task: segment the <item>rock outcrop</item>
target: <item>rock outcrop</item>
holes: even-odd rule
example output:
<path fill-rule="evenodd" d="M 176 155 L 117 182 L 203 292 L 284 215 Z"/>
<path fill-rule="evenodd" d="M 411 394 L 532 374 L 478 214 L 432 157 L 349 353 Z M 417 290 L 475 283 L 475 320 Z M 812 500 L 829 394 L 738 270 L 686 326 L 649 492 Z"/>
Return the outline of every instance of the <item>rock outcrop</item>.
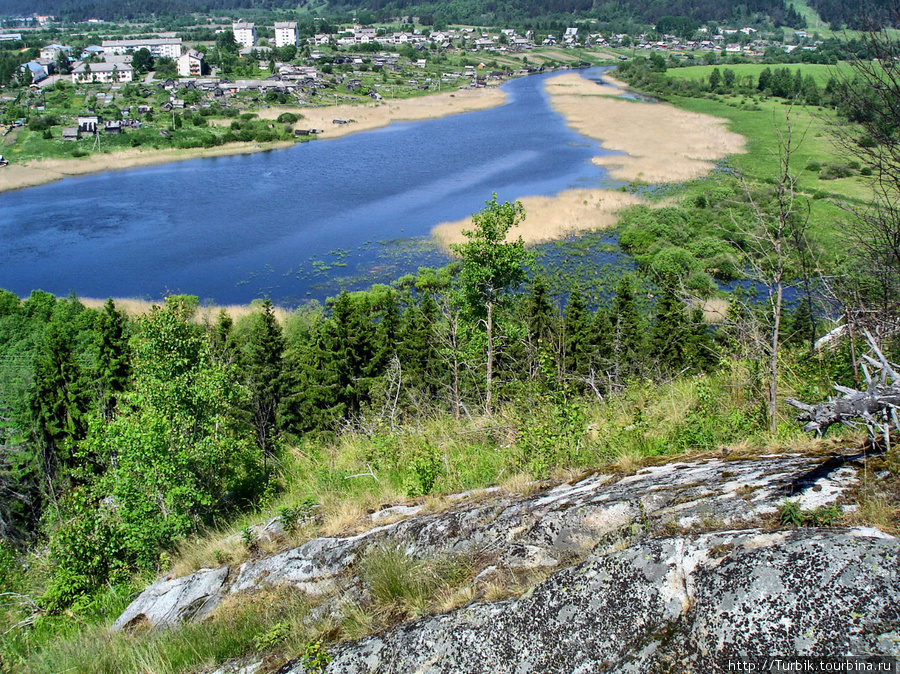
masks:
<path fill-rule="evenodd" d="M 620 552 L 594 555 L 578 566 L 559 571 L 518 600 L 479 604 L 444 615 L 429 617 L 396 629 L 335 648 L 327 674 L 407 673 L 532 674 L 606 672 L 698 672 L 731 671 L 727 663 L 752 657 L 808 655 L 821 656 L 871 655 L 900 656 L 900 547 L 897 540 L 873 529 L 809 529 L 786 532 L 737 531 L 644 540 Z M 299 674 L 305 671 L 301 662 L 281 671 Z"/>
<path fill-rule="evenodd" d="M 509 569 L 541 567 L 562 568 L 585 558 L 592 551 L 607 550 L 652 535 L 752 526 L 789 497 L 805 509 L 832 503 L 856 481 L 856 457 L 824 458 L 794 455 L 729 460 L 722 458 L 673 463 L 642 469 L 633 475 L 597 474 L 526 497 L 499 493 L 450 497 L 450 506 L 442 512 L 426 513 L 412 509 L 392 514 L 406 519 L 374 527 L 374 521 L 385 521 L 384 513 L 373 514 L 373 528 L 357 535 L 315 539 L 300 546 L 263 559 L 250 560 L 237 568 L 205 569 L 180 579 L 166 578 L 148 587 L 117 620 L 112 629 L 123 629 L 141 622 L 163 628 L 210 614 L 228 594 L 274 584 L 290 584 L 313 594 L 323 594 L 348 583 L 347 570 L 367 546 L 386 540 L 396 541 L 416 555 L 477 554 L 489 557 L 497 569 Z"/>

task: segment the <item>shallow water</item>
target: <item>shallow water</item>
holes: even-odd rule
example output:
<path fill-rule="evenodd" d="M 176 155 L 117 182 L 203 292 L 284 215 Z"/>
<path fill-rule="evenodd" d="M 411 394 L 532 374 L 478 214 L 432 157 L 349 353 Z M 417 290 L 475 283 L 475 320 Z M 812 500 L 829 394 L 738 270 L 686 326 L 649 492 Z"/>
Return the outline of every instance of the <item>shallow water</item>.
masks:
<path fill-rule="evenodd" d="M 619 186 L 589 160 L 604 152 L 597 143 L 566 128 L 563 118 L 552 110 L 542 85 L 548 74 L 515 79 L 503 85 L 509 101 L 498 108 L 421 122 L 395 123 L 383 129 L 263 153 L 202 159 L 86 176 L 0 195 L 0 286 L 21 295 L 39 288 L 59 295 L 72 291 L 84 297 L 132 296 L 156 299 L 170 292 L 189 293 L 221 304 L 245 302 L 264 295 L 285 306 L 326 297 L 341 287 L 362 287 L 379 280 L 389 280 L 425 264 L 441 264 L 447 259 L 429 243 L 429 231 L 440 222 L 460 219 L 478 210 L 494 191 L 502 201 L 536 194 L 551 195 L 570 188 Z M 595 78 L 602 69 L 589 69 L 586 74 Z"/>

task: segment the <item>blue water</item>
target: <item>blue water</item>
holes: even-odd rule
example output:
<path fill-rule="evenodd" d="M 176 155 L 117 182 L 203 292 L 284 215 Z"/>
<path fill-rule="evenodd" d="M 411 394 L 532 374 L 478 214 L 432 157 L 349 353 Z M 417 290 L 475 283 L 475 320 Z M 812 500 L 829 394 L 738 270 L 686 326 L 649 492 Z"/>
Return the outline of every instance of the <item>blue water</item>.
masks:
<path fill-rule="evenodd" d="M 288 149 L 248 155 L 202 159 L 67 179 L 41 187 L 0 194 L 0 286 L 23 296 L 34 289 L 88 297 L 131 296 L 156 299 L 168 293 L 187 293 L 222 304 L 242 302 L 265 296 L 288 306 L 332 294 L 343 285 L 360 286 L 415 270 L 421 264 L 442 264 L 446 259 L 427 242 L 430 231 L 439 222 L 459 219 L 478 211 L 495 191 L 501 201 L 539 194 L 552 195 L 569 188 L 618 186 L 589 159 L 605 152 L 597 142 L 574 133 L 552 109 L 543 90 L 544 74 L 512 80 L 503 86 L 509 102 L 497 108 L 422 122 L 396 123 L 384 129 L 295 145 Z M 587 74 L 596 78 L 602 69 L 590 69 Z"/>

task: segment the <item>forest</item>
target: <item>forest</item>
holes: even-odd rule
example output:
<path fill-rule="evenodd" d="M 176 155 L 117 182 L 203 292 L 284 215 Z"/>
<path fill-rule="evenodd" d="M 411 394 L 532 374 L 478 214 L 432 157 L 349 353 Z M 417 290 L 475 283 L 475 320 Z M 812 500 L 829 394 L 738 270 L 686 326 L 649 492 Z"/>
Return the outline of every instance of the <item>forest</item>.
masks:
<path fill-rule="evenodd" d="M 616 3 L 599 3 L 592 0 L 531 0 L 517 3 L 494 0 L 455 0 L 449 3 L 402 0 L 351 0 L 327 4 L 327 8 L 316 7 L 316 16 L 348 16 L 367 11 L 372 21 L 388 21 L 397 16 L 418 16 L 427 26 L 436 20 L 446 23 L 486 25 L 501 25 L 513 22 L 555 18 L 560 20 L 591 19 L 607 22 L 627 20 L 649 25 L 666 16 L 688 17 L 703 26 L 709 21 L 740 23 L 753 22 L 802 28 L 806 24 L 790 3 L 780 0 L 763 0 L 716 2 L 705 0 L 670 0 L 664 3 L 638 0 Z M 39 14 L 53 14 L 65 21 L 83 21 L 89 18 L 97 18 L 109 21 L 136 21 L 194 13 L 206 16 L 291 10 L 306 16 L 310 9 L 282 0 L 130 0 L 123 2 L 112 2 L 108 0 L 10 0 L 4 4 L 4 13 L 9 16 Z"/>

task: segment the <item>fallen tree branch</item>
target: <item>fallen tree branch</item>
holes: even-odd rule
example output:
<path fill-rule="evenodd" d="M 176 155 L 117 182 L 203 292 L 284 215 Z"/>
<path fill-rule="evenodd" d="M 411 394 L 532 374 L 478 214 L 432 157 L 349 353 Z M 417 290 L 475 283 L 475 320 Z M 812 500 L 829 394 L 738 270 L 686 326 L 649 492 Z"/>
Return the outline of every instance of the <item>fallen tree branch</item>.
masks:
<path fill-rule="evenodd" d="M 835 384 L 833 388 L 844 396 L 814 405 L 790 398 L 784 402 L 802 411 L 795 419 L 804 424 L 803 431 L 823 435 L 831 425 L 839 423 L 855 427 L 855 421 L 860 420 L 865 423 L 873 437 L 877 434 L 884 434 L 888 442 L 891 429 L 900 431 L 897 411 L 900 406 L 900 376 L 897 372 L 899 368 L 887 360 L 870 333 L 865 332 L 868 343 L 876 357 L 864 356 L 865 360 L 876 369 L 879 376 L 873 376 L 862 362 L 861 367 L 867 383 L 866 392 Z M 892 383 L 886 382 L 889 377 Z"/>

